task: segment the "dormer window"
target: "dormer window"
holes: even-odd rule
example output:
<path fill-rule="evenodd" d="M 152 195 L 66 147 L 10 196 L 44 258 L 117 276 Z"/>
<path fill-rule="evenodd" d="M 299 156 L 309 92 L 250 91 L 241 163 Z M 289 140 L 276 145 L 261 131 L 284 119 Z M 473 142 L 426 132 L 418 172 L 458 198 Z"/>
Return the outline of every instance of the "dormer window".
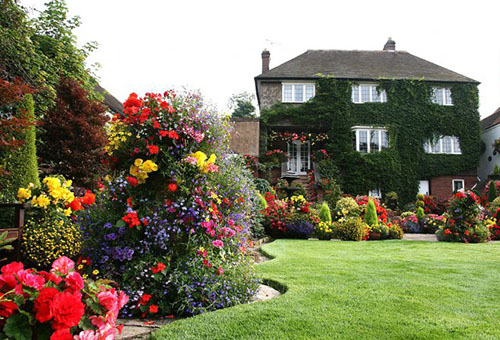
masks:
<path fill-rule="evenodd" d="M 387 101 L 387 98 L 385 90 L 379 90 L 376 84 L 361 84 L 357 85 L 352 85 L 352 103 L 361 103 L 378 102 L 382 103 Z"/>
<path fill-rule="evenodd" d="M 453 103 L 451 95 L 451 90 L 450 88 L 438 87 L 433 87 L 432 92 L 431 101 L 436 104 L 440 105 L 451 106 L 453 105 Z"/>
<path fill-rule="evenodd" d="M 311 83 L 282 83 L 282 102 L 287 103 L 302 103 L 306 102 L 312 98 L 315 94 L 315 84 Z"/>

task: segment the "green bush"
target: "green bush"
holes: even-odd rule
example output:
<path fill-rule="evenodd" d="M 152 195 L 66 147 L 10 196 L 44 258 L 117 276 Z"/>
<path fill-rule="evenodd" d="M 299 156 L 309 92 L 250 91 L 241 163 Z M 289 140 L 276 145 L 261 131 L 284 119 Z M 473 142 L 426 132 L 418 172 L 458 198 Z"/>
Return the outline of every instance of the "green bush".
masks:
<path fill-rule="evenodd" d="M 389 231 L 388 238 L 391 239 L 402 239 L 404 235 L 404 233 L 402 229 L 398 224 L 394 223 L 395 224 L 392 224 L 388 231 Z"/>
<path fill-rule="evenodd" d="M 365 223 L 363 221 L 360 217 L 353 217 L 345 219 L 341 222 L 334 223 L 334 233 L 335 237 L 343 240 L 360 241 L 366 238 L 369 226 Z"/>
<path fill-rule="evenodd" d="M 425 213 L 423 208 L 422 207 L 418 207 L 416 212 L 416 216 L 419 222 L 420 223 L 425 217 Z"/>
<path fill-rule="evenodd" d="M 264 194 L 268 192 L 271 192 L 272 194 L 273 189 L 272 189 L 270 184 L 266 179 L 258 178 L 254 178 L 254 181 L 256 189 L 261 193 Z"/>
<path fill-rule="evenodd" d="M 372 199 L 371 198 L 368 202 L 367 209 L 364 218 L 365 224 L 366 222 L 369 226 L 373 226 L 378 224 L 378 219 L 375 205 Z"/>
<path fill-rule="evenodd" d="M 20 187 L 26 187 L 30 182 L 36 186 L 40 184 L 38 174 L 38 167 L 35 142 L 36 140 L 36 127 L 32 126 L 26 129 L 24 135 L 18 137 L 22 140 L 24 140 L 24 144 L 20 147 L 11 152 L 6 152 L 0 162 L 0 166 L 8 172 L 8 175 L 0 176 L 0 199 L 5 202 L 15 202 L 17 199 L 17 192 Z M 19 110 L 25 110 L 27 114 L 28 119 L 34 120 L 34 103 L 31 94 L 26 94 L 19 106 Z"/>
<path fill-rule="evenodd" d="M 348 211 L 349 216 L 350 215 L 358 216 L 362 212 L 357 202 L 351 197 L 342 197 L 337 203 L 335 209 L 339 211 L 344 210 Z"/>
<path fill-rule="evenodd" d="M 268 205 L 263 195 L 258 192 L 256 194 L 257 198 L 257 202 L 260 210 L 262 211 L 266 209 L 268 206 Z"/>
<path fill-rule="evenodd" d="M 402 213 L 400 217 L 402 218 L 400 219 L 403 219 L 410 216 L 415 216 L 415 213 L 411 211 L 406 211 Z"/>
<path fill-rule="evenodd" d="M 500 197 L 496 197 L 491 203 L 488 209 L 489 209 L 490 213 L 495 214 L 498 209 L 499 207 L 500 209 Z"/>
<path fill-rule="evenodd" d="M 498 195 L 496 186 L 496 182 L 494 181 L 490 181 L 488 195 L 488 202 L 492 202 L 496 199 Z"/>
<path fill-rule="evenodd" d="M 332 222 L 332 218 L 330 209 L 327 202 L 325 200 L 321 205 L 319 212 L 319 216 L 321 221 L 323 222 L 330 223 Z"/>

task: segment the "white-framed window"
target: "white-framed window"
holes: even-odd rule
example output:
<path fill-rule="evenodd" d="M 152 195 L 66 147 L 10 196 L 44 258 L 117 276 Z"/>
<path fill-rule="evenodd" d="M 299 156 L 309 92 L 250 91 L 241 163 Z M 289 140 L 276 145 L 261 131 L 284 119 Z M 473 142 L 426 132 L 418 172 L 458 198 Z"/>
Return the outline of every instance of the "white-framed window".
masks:
<path fill-rule="evenodd" d="M 360 84 L 358 85 L 352 85 L 352 102 L 355 103 L 379 102 L 387 102 L 387 96 L 385 90 L 378 90 L 376 84 Z"/>
<path fill-rule="evenodd" d="M 451 95 L 451 88 L 441 87 L 433 87 L 432 92 L 431 101 L 436 104 L 440 105 L 451 106 L 453 105 L 453 103 Z"/>
<path fill-rule="evenodd" d="M 288 160 L 287 165 L 287 172 L 295 174 L 304 175 L 311 169 L 310 145 L 310 141 L 302 142 L 298 141 L 287 143 Z"/>
<path fill-rule="evenodd" d="M 465 187 L 465 181 L 462 179 L 453 179 L 452 182 L 452 190 L 453 192 L 464 191 Z"/>
<path fill-rule="evenodd" d="M 301 103 L 306 102 L 312 98 L 315 94 L 315 83 L 282 83 L 282 102 L 289 103 Z"/>
<path fill-rule="evenodd" d="M 383 128 L 371 127 L 353 127 L 352 130 L 355 135 L 355 139 L 354 148 L 359 152 L 364 153 L 368 153 L 379 152 L 389 148 L 389 138 L 387 129 Z"/>
<path fill-rule="evenodd" d="M 426 141 L 424 144 L 424 149 L 426 153 L 437 154 L 461 154 L 461 150 L 459 141 L 458 137 L 454 136 L 439 136 L 441 137 Z"/>
<path fill-rule="evenodd" d="M 382 196 L 380 188 L 377 188 L 370 190 L 368 194 L 368 196 L 376 198 L 381 198 Z"/>

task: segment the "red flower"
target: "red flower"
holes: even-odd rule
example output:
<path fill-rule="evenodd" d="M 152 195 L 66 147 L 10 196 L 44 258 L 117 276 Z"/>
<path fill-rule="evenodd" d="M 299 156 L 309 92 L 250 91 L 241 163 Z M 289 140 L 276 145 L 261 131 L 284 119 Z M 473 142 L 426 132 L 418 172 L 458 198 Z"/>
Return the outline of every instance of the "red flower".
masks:
<path fill-rule="evenodd" d="M 149 308 L 149 312 L 153 314 L 158 312 L 158 306 L 156 305 L 151 305 Z"/>
<path fill-rule="evenodd" d="M 80 198 L 82 204 L 89 205 L 91 205 L 95 203 L 95 197 L 97 196 L 90 191 L 88 189 L 85 194 L 82 198 Z"/>
<path fill-rule="evenodd" d="M 156 265 L 156 266 L 152 268 L 152 272 L 155 274 L 161 272 L 166 269 L 166 268 L 165 264 L 164 264 L 160 262 Z"/>
<path fill-rule="evenodd" d="M 164 130 L 160 130 L 159 133 L 161 137 L 166 137 L 168 135 L 169 131 Z"/>
<path fill-rule="evenodd" d="M 168 189 L 172 192 L 175 192 L 178 188 L 177 184 L 175 183 L 171 183 L 168 185 Z"/>
<path fill-rule="evenodd" d="M 51 337 L 50 336 L 50 340 L 73 340 L 73 336 L 71 335 L 70 330 L 69 328 L 65 328 L 63 329 L 59 329 L 53 333 Z"/>
<path fill-rule="evenodd" d="M 34 302 L 34 306 L 35 318 L 41 323 L 47 322 L 48 320 L 52 319 L 53 315 L 51 308 L 51 306 L 54 296 L 59 293 L 57 289 L 52 287 L 47 287 L 40 291 L 40 293 Z"/>
<path fill-rule="evenodd" d="M 130 97 L 125 101 L 124 106 L 125 107 L 141 107 L 143 103 L 139 98 L 138 100 L 138 96 L 136 93 L 132 93 L 128 96 Z"/>
<path fill-rule="evenodd" d="M 14 311 L 18 309 L 17 304 L 11 301 L 4 301 L 0 302 L 0 317 L 2 317 L 6 319 L 10 317 Z"/>
<path fill-rule="evenodd" d="M 83 279 L 79 273 L 77 272 L 72 272 L 66 277 L 65 282 L 65 284 L 67 288 L 74 292 L 78 292 L 82 289 L 84 288 L 84 283 Z"/>
<path fill-rule="evenodd" d="M 220 265 L 217 270 L 216 274 L 220 276 L 221 275 L 224 273 L 224 270 Z"/>
<path fill-rule="evenodd" d="M 469 231 L 467 230 L 466 229 L 464 233 L 467 237 L 469 235 Z"/>
<path fill-rule="evenodd" d="M 141 223 L 140 222 L 137 216 L 137 212 L 133 211 L 134 212 L 130 212 L 125 216 L 121 219 L 124 221 L 128 224 L 129 228 L 133 228 L 135 226 L 140 226 Z"/>
<path fill-rule="evenodd" d="M 81 203 L 80 198 L 74 198 L 72 202 L 69 205 L 65 206 L 71 208 L 72 211 L 77 211 L 82 210 L 84 209 Z"/>
<path fill-rule="evenodd" d="M 139 302 L 139 304 L 144 305 L 146 305 L 152 297 L 152 295 L 147 294 L 143 294 L 140 299 Z"/>
<path fill-rule="evenodd" d="M 445 229 L 444 232 L 447 236 L 448 235 L 452 233 L 451 232 L 449 229 Z"/>
<path fill-rule="evenodd" d="M 158 146 L 154 145 L 148 145 L 147 147 L 148 149 L 150 154 L 158 154 L 159 150 Z"/>
<path fill-rule="evenodd" d="M 179 137 L 176 131 L 169 131 L 168 135 L 169 137 L 169 138 L 177 140 L 178 138 L 179 140 Z"/>
<path fill-rule="evenodd" d="M 25 268 L 21 262 L 13 262 L 6 265 L 1 268 L 1 272 L 4 274 L 14 274 Z"/>
<path fill-rule="evenodd" d="M 84 305 L 79 298 L 72 294 L 65 292 L 58 292 L 54 297 L 51 304 L 50 309 L 54 317 L 54 320 L 52 324 L 52 328 L 56 330 L 77 326 L 84 314 Z"/>
<path fill-rule="evenodd" d="M 134 187 L 136 187 L 138 185 L 138 181 L 135 177 L 129 176 L 127 176 L 126 179 L 129 184 L 130 185 Z"/>

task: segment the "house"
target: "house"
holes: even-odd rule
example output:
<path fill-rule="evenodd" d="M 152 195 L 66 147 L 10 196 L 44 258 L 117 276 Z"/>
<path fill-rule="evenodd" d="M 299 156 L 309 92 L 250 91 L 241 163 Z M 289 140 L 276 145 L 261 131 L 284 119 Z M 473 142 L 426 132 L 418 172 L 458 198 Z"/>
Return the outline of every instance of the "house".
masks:
<path fill-rule="evenodd" d="M 346 193 L 380 196 L 391 191 L 398 193 L 402 202 L 411 202 L 417 193 L 431 194 L 445 200 L 455 191 L 473 187 L 477 180 L 477 167 L 480 151 L 480 134 L 477 81 L 403 51 L 396 50 L 396 43 L 390 38 L 380 51 L 310 50 L 274 68 L 270 68 L 270 51 L 262 51 L 262 73 L 254 78 L 258 102 L 261 113 L 261 139 L 266 145 L 260 146 L 272 150 L 278 147 L 288 153 L 288 161 L 282 164 L 281 177 L 304 176 L 313 169 L 320 173 L 328 173 L 334 166 Z M 329 153 L 330 163 L 322 168 L 313 160 L 314 152 L 324 147 Z M 322 138 L 326 134 L 329 140 Z"/>
<path fill-rule="evenodd" d="M 500 138 L 500 107 L 495 112 L 481 121 L 481 126 L 482 132 L 481 139 L 485 146 L 483 153 L 482 151 L 478 172 L 479 178 L 483 181 L 487 180 L 489 175 L 493 173 L 496 166 L 500 167 L 500 150 L 495 150 L 494 145 L 493 147 L 494 142 Z"/>

